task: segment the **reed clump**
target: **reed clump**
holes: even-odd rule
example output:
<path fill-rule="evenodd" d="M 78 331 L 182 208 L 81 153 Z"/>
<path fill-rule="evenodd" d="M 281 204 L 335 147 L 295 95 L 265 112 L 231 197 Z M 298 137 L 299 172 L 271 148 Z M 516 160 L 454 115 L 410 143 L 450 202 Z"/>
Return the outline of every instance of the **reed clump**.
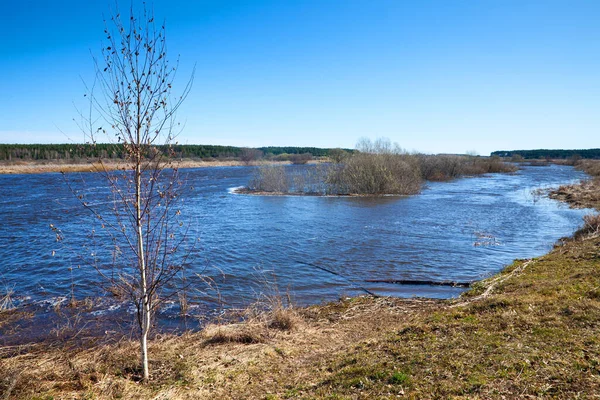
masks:
<path fill-rule="evenodd" d="M 0 312 L 1 312 L 14 309 L 13 295 L 14 297 L 14 288 L 10 287 L 6 287 L 3 291 L 4 292 L 0 292 Z"/>

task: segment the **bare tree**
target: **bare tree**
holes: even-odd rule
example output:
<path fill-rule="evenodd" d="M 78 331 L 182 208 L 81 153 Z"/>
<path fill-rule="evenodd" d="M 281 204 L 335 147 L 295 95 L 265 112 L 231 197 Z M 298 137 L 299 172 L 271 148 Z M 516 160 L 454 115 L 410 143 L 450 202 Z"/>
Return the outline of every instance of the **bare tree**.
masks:
<path fill-rule="evenodd" d="M 350 156 L 350 153 L 340 148 L 335 148 L 330 150 L 328 155 L 332 162 L 336 164 L 340 164 L 341 163 L 347 158 Z"/>
<path fill-rule="evenodd" d="M 258 160 L 263 157 L 263 153 L 261 150 L 254 148 L 242 148 L 240 154 L 240 160 L 246 164 L 244 165 L 249 165 L 253 162 Z"/>
<path fill-rule="evenodd" d="M 171 90 L 178 64 L 172 65 L 168 62 L 164 24 L 156 25 L 152 12 L 145 7 L 138 12 L 131 7 L 129 16 L 124 19 L 118 12 L 105 22 L 106 45 L 102 48 L 102 58 L 95 59 L 96 81 L 89 90 L 90 108 L 89 115 L 84 116 L 84 127 L 92 147 L 102 135 L 123 148 L 125 155 L 125 165 L 115 172 L 100 160 L 100 171 L 108 184 L 112 196 L 111 209 L 103 209 L 89 200 L 85 190 L 76 192 L 82 204 L 92 212 L 104 228 L 102 235 L 109 244 L 103 248 L 112 253 L 112 262 L 108 266 L 105 258 L 96 258 L 94 262 L 97 270 L 117 292 L 128 295 L 136 306 L 139 328 L 141 366 L 144 381 L 149 380 L 148 351 L 148 337 L 152 324 L 152 315 L 163 299 L 163 290 L 182 270 L 188 253 L 182 250 L 187 228 L 180 219 L 181 211 L 177 207 L 181 189 L 177 166 L 173 164 L 170 151 L 178 125 L 175 121 L 175 113 L 189 92 L 192 82 L 191 78 L 178 98 L 172 95 Z"/>

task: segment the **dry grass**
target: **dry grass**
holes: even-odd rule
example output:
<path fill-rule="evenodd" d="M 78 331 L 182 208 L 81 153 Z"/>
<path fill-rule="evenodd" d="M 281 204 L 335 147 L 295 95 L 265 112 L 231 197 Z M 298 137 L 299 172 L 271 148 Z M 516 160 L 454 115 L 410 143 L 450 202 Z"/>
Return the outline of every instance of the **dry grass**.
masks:
<path fill-rule="evenodd" d="M 14 293 L 14 289 L 12 288 L 6 287 L 3 292 L 0 292 L 0 312 L 10 310 L 14 308 L 13 297 Z"/>
<path fill-rule="evenodd" d="M 127 163 L 106 161 L 103 168 L 99 163 L 94 162 L 67 163 L 59 161 L 38 162 L 32 161 L 30 162 L 6 162 L 0 163 L 0 174 L 32 174 L 56 172 L 63 172 L 67 173 L 76 172 L 94 172 L 101 171 L 105 167 L 109 170 L 117 170 L 127 166 Z M 212 160 L 210 161 L 189 159 L 178 161 L 177 165 L 180 169 L 191 168 L 238 166 L 243 166 L 247 164 L 242 161 L 234 160 Z M 282 165 L 291 163 L 288 161 L 284 162 L 272 161 L 264 164 Z M 314 160 L 307 162 L 311 164 L 323 162 L 323 160 Z"/>
<path fill-rule="evenodd" d="M 558 200 L 568 203 L 572 208 L 591 208 L 600 209 L 600 160 L 579 160 L 574 166 L 592 176 L 592 178 L 573 185 L 562 185 L 557 189 L 550 192 L 549 197 Z"/>
<path fill-rule="evenodd" d="M 91 162 L 87 163 L 73 163 L 51 162 L 22 162 L 18 163 L 0 163 L 0 174 L 31 174 L 55 172 L 96 172 L 101 168 L 100 164 Z M 111 169 L 119 169 L 119 164 L 108 164 Z"/>
<path fill-rule="evenodd" d="M 564 201 L 574 208 L 600 208 L 600 178 L 595 178 L 572 185 L 563 185 L 549 193 L 549 197 L 557 200 Z"/>
<path fill-rule="evenodd" d="M 600 160 L 580 160 L 575 163 L 574 164 L 576 168 L 581 170 L 594 177 L 599 177 L 600 175 Z"/>
<path fill-rule="evenodd" d="M 264 342 L 264 327 L 250 322 L 245 323 L 222 325 L 208 325 L 203 331 L 203 336 L 207 344 L 234 343 L 240 343 L 247 344 Z"/>
<path fill-rule="evenodd" d="M 289 308 L 279 308 L 268 314 L 270 318 L 269 317 L 267 326 L 272 329 L 276 329 L 282 331 L 291 331 L 296 329 L 301 323 L 301 319 L 297 313 L 293 309 Z"/>
<path fill-rule="evenodd" d="M 583 217 L 584 225 L 574 234 L 574 238 L 580 240 L 586 238 L 597 236 L 600 234 L 600 214 L 588 214 Z"/>

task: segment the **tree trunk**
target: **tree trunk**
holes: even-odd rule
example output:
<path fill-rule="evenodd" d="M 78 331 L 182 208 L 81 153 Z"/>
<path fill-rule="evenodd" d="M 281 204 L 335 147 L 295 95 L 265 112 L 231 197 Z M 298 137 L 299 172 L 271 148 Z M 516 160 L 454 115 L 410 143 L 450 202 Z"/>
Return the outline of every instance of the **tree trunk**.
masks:
<path fill-rule="evenodd" d="M 151 317 L 150 310 L 150 298 L 148 293 L 147 274 L 145 260 L 143 240 L 144 240 L 142 224 L 141 173 L 141 152 L 138 139 L 138 145 L 136 157 L 135 174 L 135 180 L 136 202 L 135 206 L 136 212 L 136 221 L 138 253 L 138 267 L 140 271 L 141 285 L 141 301 L 142 299 L 140 344 L 142 369 L 143 375 L 143 381 L 147 382 L 149 378 L 148 351 L 147 344 L 148 333 L 150 328 Z"/>
<path fill-rule="evenodd" d="M 141 360 L 143 376 L 143 381 L 146 382 L 149 380 L 148 349 L 147 346 L 147 342 L 148 334 L 150 326 L 150 308 L 146 298 L 148 296 L 145 296 L 144 301 L 142 313 L 142 331 L 140 339 L 141 351 Z"/>

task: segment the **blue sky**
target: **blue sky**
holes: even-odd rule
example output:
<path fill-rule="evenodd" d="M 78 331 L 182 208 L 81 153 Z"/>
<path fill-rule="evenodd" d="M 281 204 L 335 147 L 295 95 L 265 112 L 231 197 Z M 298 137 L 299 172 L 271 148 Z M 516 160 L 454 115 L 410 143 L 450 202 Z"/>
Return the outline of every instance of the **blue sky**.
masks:
<path fill-rule="evenodd" d="M 359 137 L 388 137 L 406 149 L 432 153 L 475 151 L 482 155 L 498 149 L 545 148 L 600 148 L 600 1 L 461 0 L 394 0 L 154 1 L 155 16 L 166 21 L 170 57 L 182 56 L 176 88 L 182 86 L 196 64 L 194 87 L 178 114 L 185 127 L 178 139 L 180 143 L 249 146 L 286 145 L 329 147 L 353 147 Z M 72 121 L 83 102 L 83 80 L 90 82 L 94 71 L 90 53 L 99 54 L 103 37 L 103 16 L 110 16 L 111 1 L 31 1 L 3 0 L 0 18 L 0 143 L 49 143 L 82 142 L 85 138 Z"/>

